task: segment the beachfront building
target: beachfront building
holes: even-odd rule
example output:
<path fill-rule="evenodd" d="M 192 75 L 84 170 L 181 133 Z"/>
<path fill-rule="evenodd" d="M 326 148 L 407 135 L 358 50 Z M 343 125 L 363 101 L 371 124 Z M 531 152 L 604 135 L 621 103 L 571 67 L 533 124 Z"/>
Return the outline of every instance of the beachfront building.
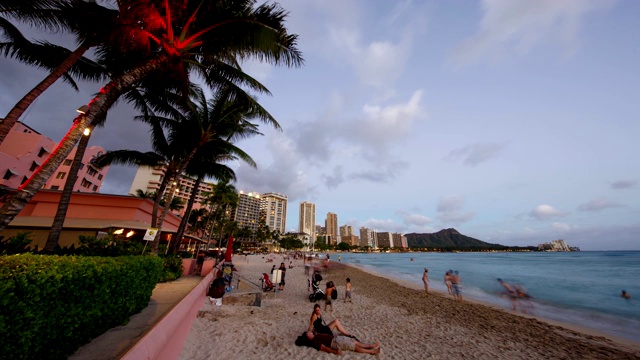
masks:
<path fill-rule="evenodd" d="M 383 247 L 389 248 L 393 248 L 394 246 L 392 234 L 391 232 L 381 232 L 377 234 L 378 242 L 378 247 L 382 248 Z"/>
<path fill-rule="evenodd" d="M 378 243 L 377 230 L 364 227 L 360 227 L 360 246 L 363 247 L 370 247 L 374 249 L 378 249 Z"/>
<path fill-rule="evenodd" d="M 400 233 L 393 233 L 392 236 L 395 247 L 399 247 L 406 248 L 408 247 L 408 242 L 406 236 L 405 236 Z"/>
<path fill-rule="evenodd" d="M 340 242 L 344 242 L 350 245 L 351 246 L 359 246 L 359 240 L 358 236 L 353 235 L 349 235 L 345 236 L 341 235 L 340 238 Z"/>
<path fill-rule="evenodd" d="M 325 226 L 327 238 L 327 244 L 334 245 L 338 243 L 338 218 L 336 213 L 328 212 L 325 222 Z"/>
<path fill-rule="evenodd" d="M 33 173 L 48 157 L 58 144 L 25 124 L 17 122 L 8 133 L 5 139 L 0 145 L 0 185 L 9 188 L 17 188 L 26 181 Z M 87 147 L 83 157 L 75 184 L 73 188 L 73 192 L 99 192 L 109 168 L 108 166 L 101 168 L 94 166 L 92 162 L 94 158 L 104 153 L 104 148 L 97 146 Z M 77 148 L 74 148 L 63 162 L 44 185 L 42 189 L 62 190 L 66 182 Z"/>
<path fill-rule="evenodd" d="M 270 192 L 262 195 L 261 200 L 261 210 L 265 217 L 265 223 L 271 231 L 278 231 L 282 234 L 284 234 L 286 230 L 286 220 L 288 197 L 285 195 Z"/>
<path fill-rule="evenodd" d="M 316 242 L 316 213 L 315 204 L 307 202 L 301 202 L 299 210 L 299 232 L 304 233 L 309 235 L 312 242 Z"/>
<path fill-rule="evenodd" d="M 162 166 L 153 167 L 143 166 L 138 167 L 138 168 L 128 193 L 135 196 L 138 189 L 144 192 L 157 192 L 165 174 L 166 167 Z M 190 177 L 185 175 L 178 176 L 175 195 L 174 196 L 181 199 L 186 204 L 194 190 L 196 179 Z M 205 193 L 211 193 L 215 185 L 212 183 L 202 181 L 198 187 L 193 209 L 199 209 L 205 198 Z M 176 214 L 182 216 L 187 207 L 175 211 Z"/>
<path fill-rule="evenodd" d="M 353 234 L 353 229 L 351 225 L 342 225 L 344 226 L 340 226 L 339 230 L 340 232 L 340 236 L 343 237 L 348 236 L 352 236 Z"/>
<path fill-rule="evenodd" d="M 238 203 L 232 218 L 237 224 L 239 229 L 240 228 L 248 227 L 254 234 L 258 229 L 260 216 L 261 200 L 261 195 L 256 192 L 245 193 L 241 190 L 238 195 Z"/>
<path fill-rule="evenodd" d="M 71 197 L 59 242 L 60 247 L 75 245 L 79 246 L 78 239 L 80 235 L 100 237 L 105 236 L 111 230 L 130 240 L 142 242 L 147 229 L 151 227 L 153 200 L 123 195 L 116 195 L 93 193 L 73 192 Z M 46 243 L 61 195 L 61 191 L 39 190 L 22 210 L 0 234 L 6 238 L 14 236 L 21 232 L 29 232 L 32 240 L 30 245 L 42 249 Z M 175 235 L 181 219 L 172 213 L 168 213 L 163 223 L 161 233 L 161 242 L 175 241 Z M 186 234 L 183 240 L 184 245 L 190 244 L 203 243 L 198 239 Z"/>
<path fill-rule="evenodd" d="M 548 243 L 539 244 L 538 246 L 538 250 L 543 251 L 572 251 L 572 250 L 567 244 L 564 240 L 560 239 L 559 240 L 555 240 Z"/>

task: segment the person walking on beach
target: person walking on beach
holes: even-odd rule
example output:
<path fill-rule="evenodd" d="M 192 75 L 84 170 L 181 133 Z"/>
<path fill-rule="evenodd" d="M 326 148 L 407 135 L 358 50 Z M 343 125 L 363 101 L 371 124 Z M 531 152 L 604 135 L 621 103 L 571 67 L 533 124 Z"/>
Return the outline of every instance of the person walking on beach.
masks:
<path fill-rule="evenodd" d="M 504 281 L 500 278 L 497 278 L 498 283 L 505 289 L 505 295 L 508 296 L 512 304 L 513 310 L 513 311 L 517 311 L 517 305 L 518 295 L 516 289 L 510 284 Z"/>
<path fill-rule="evenodd" d="M 328 281 L 326 285 L 326 289 L 325 294 L 326 294 L 325 299 L 325 306 L 324 310 L 326 311 L 327 310 L 327 306 L 330 306 L 330 311 L 333 312 L 332 299 L 333 301 L 333 293 L 337 291 L 336 287 L 332 281 Z"/>
<path fill-rule="evenodd" d="M 374 355 L 380 353 L 380 347 L 379 342 L 373 343 L 372 344 L 362 343 L 352 338 L 340 335 L 314 334 L 310 331 L 307 331 L 296 339 L 295 344 L 298 346 L 303 346 L 312 347 L 319 351 L 331 353 L 339 355 L 343 354 L 342 350 L 346 350 Z"/>
<path fill-rule="evenodd" d="M 424 282 L 424 287 L 427 294 L 429 293 L 429 285 L 428 272 L 428 268 L 425 268 L 424 271 L 422 278 L 423 284 Z"/>
<path fill-rule="evenodd" d="M 452 280 L 453 296 L 456 301 L 462 302 L 461 288 L 461 279 L 458 271 L 457 270 L 453 272 Z"/>
<path fill-rule="evenodd" d="M 451 295 L 453 295 L 452 284 L 452 271 L 450 270 L 446 272 L 444 278 L 445 285 L 447 286 L 448 293 Z"/>
<path fill-rule="evenodd" d="M 349 300 L 349 302 L 352 303 L 352 299 L 351 286 L 350 278 L 347 278 L 346 281 L 345 292 L 345 296 L 344 303 L 348 302 L 347 301 L 348 298 Z"/>

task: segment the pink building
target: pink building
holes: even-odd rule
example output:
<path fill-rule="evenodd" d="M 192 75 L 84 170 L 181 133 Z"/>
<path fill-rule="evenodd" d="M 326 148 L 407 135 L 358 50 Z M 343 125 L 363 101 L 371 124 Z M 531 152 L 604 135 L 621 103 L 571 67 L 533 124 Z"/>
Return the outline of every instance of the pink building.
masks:
<path fill-rule="evenodd" d="M 73 244 L 78 245 L 78 239 L 80 235 L 91 236 L 100 236 L 111 230 L 120 230 L 121 235 L 135 241 L 142 241 L 144 234 L 151 225 L 151 216 L 153 204 L 152 200 L 128 196 L 73 192 L 60 238 L 59 245 L 63 247 Z M 5 229 L 0 232 L 0 236 L 7 238 L 14 236 L 19 232 L 30 232 L 32 240 L 31 246 L 37 245 L 41 250 L 46 242 L 61 195 L 61 191 L 40 190 Z M 161 237 L 163 244 L 174 239 L 181 219 L 172 213 L 168 213 L 163 224 Z M 183 240 L 184 244 L 200 242 L 199 239 L 186 235 Z"/>
<path fill-rule="evenodd" d="M 31 175 L 47 158 L 58 144 L 24 124 L 17 122 L 0 145 L 0 185 L 12 188 L 17 188 L 28 179 Z M 99 192 L 109 167 L 100 169 L 91 165 L 91 160 L 105 151 L 103 148 L 98 146 L 87 147 L 78 176 L 78 178 L 74 187 L 74 192 Z M 45 184 L 44 189 L 62 190 L 72 162 L 75 155 L 76 147 Z"/>

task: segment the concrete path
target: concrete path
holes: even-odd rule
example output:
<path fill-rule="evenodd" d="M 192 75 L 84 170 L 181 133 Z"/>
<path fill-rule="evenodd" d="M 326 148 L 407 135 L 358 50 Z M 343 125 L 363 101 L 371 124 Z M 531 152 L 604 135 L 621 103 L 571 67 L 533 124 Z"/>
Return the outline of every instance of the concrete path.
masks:
<path fill-rule="evenodd" d="M 183 276 L 176 281 L 157 284 L 154 289 L 148 306 L 139 313 L 132 316 L 128 324 L 116 327 L 109 330 L 89 343 L 78 349 L 69 359 L 82 360 L 104 360 L 119 359 L 134 345 L 170 310 L 197 286 L 204 278 L 199 276 Z"/>

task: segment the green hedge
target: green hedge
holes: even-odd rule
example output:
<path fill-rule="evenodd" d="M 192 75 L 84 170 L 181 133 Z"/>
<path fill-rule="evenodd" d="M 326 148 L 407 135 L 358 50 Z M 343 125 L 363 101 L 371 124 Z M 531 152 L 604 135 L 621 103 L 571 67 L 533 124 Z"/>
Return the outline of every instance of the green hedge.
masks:
<path fill-rule="evenodd" d="M 61 256 L 21 254 L 9 256 L 0 256 L 0 359 L 64 359 L 80 347 L 111 328 L 126 323 L 130 316 L 137 313 L 147 306 L 153 290 L 163 270 L 163 259 L 153 256 L 95 257 L 85 256 Z"/>

